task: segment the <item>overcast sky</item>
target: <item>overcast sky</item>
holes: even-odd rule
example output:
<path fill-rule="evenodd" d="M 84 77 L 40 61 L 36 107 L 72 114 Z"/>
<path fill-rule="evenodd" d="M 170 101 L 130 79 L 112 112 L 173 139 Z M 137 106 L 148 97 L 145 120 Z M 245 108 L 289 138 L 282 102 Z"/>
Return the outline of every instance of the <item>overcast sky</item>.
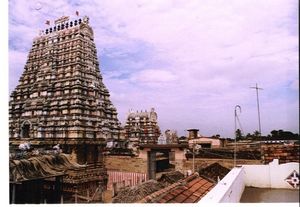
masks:
<path fill-rule="evenodd" d="M 158 114 L 159 125 L 162 131 L 169 129 L 177 130 L 179 135 L 186 135 L 187 128 L 198 128 L 201 134 L 207 136 L 219 134 L 223 137 L 232 137 L 234 132 L 234 107 L 239 104 L 242 109 L 240 118 L 244 133 L 252 133 L 258 129 L 258 120 L 255 90 L 249 88 L 257 84 L 264 89 L 259 92 L 261 115 L 262 134 L 267 135 L 272 129 L 282 129 L 299 133 L 299 81 L 298 0 L 188 0 L 131 0 L 81 0 L 77 1 L 57 0 L 41 0 L 35 1 L 9 0 L 9 88 L 10 92 L 15 88 L 22 73 L 33 38 L 39 34 L 39 29 L 46 29 L 45 20 L 54 20 L 64 15 L 68 15 L 75 18 L 75 11 L 79 11 L 81 17 L 88 14 L 94 33 L 101 73 L 105 84 L 110 92 L 112 102 L 117 108 L 119 120 L 124 124 L 129 109 L 138 110 L 149 110 L 153 106 Z"/>

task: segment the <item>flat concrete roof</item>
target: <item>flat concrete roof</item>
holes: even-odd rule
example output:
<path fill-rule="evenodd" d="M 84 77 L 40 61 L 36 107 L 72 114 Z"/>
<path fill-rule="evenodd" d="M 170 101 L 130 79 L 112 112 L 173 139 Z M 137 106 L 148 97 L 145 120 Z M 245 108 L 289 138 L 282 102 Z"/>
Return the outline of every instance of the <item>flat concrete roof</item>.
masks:
<path fill-rule="evenodd" d="M 294 202 L 298 203 L 299 201 L 299 189 L 282 189 L 266 188 L 246 187 L 242 195 L 240 202 L 243 203 L 276 203 L 280 202 L 280 203 L 284 202 L 285 203 L 290 202 Z"/>

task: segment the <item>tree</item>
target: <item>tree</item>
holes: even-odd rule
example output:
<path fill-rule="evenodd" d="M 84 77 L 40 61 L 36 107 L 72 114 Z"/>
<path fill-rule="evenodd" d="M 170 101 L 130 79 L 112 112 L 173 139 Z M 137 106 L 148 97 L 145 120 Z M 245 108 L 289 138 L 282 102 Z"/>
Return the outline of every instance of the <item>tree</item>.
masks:
<path fill-rule="evenodd" d="M 220 134 L 215 134 L 217 135 L 212 135 L 213 138 L 220 138 Z"/>
<path fill-rule="evenodd" d="M 260 136 L 260 132 L 256 130 L 255 130 L 253 134 L 253 135 L 257 137 Z"/>
<path fill-rule="evenodd" d="M 249 133 L 247 133 L 246 137 L 247 139 L 251 139 L 252 137 L 253 136 Z"/>
<path fill-rule="evenodd" d="M 240 129 L 238 129 L 237 128 L 236 132 L 235 136 L 236 134 L 236 139 L 237 141 L 242 139 L 242 134 Z"/>
<path fill-rule="evenodd" d="M 272 138 L 274 138 L 278 137 L 278 131 L 277 130 L 273 130 L 269 133 L 271 133 Z"/>
<path fill-rule="evenodd" d="M 253 135 L 256 139 L 260 137 L 261 135 L 259 131 L 257 130 L 255 130 L 253 134 Z"/>
<path fill-rule="evenodd" d="M 270 132 L 271 136 L 271 139 L 278 140 L 280 139 L 285 140 L 292 140 L 299 139 L 299 135 L 289 131 L 285 131 L 281 129 L 279 130 L 273 130 Z"/>

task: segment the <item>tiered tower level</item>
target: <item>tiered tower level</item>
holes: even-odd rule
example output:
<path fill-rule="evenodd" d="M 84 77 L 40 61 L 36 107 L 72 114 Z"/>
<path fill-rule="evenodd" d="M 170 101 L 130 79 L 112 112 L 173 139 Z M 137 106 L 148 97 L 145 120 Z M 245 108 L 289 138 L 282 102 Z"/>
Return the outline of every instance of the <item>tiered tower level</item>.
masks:
<path fill-rule="evenodd" d="M 86 163 L 94 163 L 100 161 L 101 157 L 101 147 L 105 145 L 106 138 L 119 138 L 120 122 L 118 121 L 116 108 L 112 104 L 108 90 L 103 84 L 102 77 L 100 73 L 93 31 L 89 24 L 89 19 L 87 16 L 71 21 L 68 16 L 64 16 L 55 21 L 55 24 L 45 30 L 34 40 L 25 65 L 23 73 L 16 88 L 11 94 L 9 105 L 9 132 L 11 149 L 26 141 L 30 141 L 34 147 L 52 147 L 58 143 L 64 152 L 72 154 L 75 161 L 81 164 Z"/>

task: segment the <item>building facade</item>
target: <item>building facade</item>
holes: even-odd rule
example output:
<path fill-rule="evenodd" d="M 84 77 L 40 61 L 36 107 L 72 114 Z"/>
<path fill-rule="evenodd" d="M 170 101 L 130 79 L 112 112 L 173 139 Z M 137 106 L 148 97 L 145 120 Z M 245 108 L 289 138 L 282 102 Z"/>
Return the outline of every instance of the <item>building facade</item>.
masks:
<path fill-rule="evenodd" d="M 25 142 L 30 143 L 33 148 L 51 148 L 55 145 L 59 145 L 63 152 L 71 155 L 72 160 L 80 164 L 86 164 L 85 173 L 78 172 L 79 176 L 75 176 L 74 185 L 68 185 L 68 192 L 76 191 L 78 195 L 81 188 L 85 191 L 91 186 L 98 187 L 99 182 L 106 186 L 107 174 L 104 167 L 102 154 L 103 148 L 106 144 L 106 140 L 110 138 L 119 138 L 120 124 L 117 117 L 117 112 L 110 99 L 109 91 L 103 83 L 98 62 L 93 30 L 89 24 L 89 18 L 86 16 L 72 20 L 67 16 L 63 16 L 55 21 L 54 25 L 44 30 L 38 37 L 34 38 L 33 43 L 26 62 L 23 73 L 16 88 L 11 94 L 9 104 L 9 136 L 10 150 L 16 150 L 20 144 Z M 83 174 L 89 174 L 89 178 L 85 179 Z"/>

